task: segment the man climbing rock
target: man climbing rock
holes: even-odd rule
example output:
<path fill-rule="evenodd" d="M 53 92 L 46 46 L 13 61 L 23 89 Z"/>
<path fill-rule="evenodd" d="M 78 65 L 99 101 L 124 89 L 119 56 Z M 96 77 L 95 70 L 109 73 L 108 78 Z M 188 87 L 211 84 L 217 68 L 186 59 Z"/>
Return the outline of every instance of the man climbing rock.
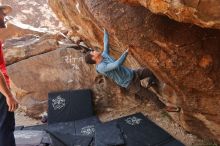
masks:
<path fill-rule="evenodd" d="M 15 146 L 15 141 L 13 131 L 14 133 L 15 124 L 14 111 L 17 109 L 18 105 L 17 101 L 15 99 L 12 94 L 10 90 L 10 85 L 9 78 L 7 74 L 5 62 L 3 56 L 2 44 L 0 40 L 0 146 Z M 10 6 L 4 5 L 0 5 L 0 31 L 6 28 L 5 22 L 4 19 L 7 14 L 12 11 L 12 8 Z"/>
<path fill-rule="evenodd" d="M 88 52 L 85 56 L 85 62 L 89 64 L 96 64 L 96 68 L 97 72 L 109 78 L 115 82 L 115 83 L 121 87 L 125 88 L 129 93 L 132 93 L 136 95 L 141 98 L 146 97 L 154 98 L 155 100 L 156 95 L 152 92 L 147 89 L 149 87 L 153 85 L 156 85 L 158 81 L 157 80 L 156 78 L 150 70 L 146 68 L 140 68 L 136 70 L 131 69 L 124 66 L 123 65 L 124 62 L 128 54 L 129 50 L 128 48 L 123 54 L 122 54 L 118 60 L 116 60 L 112 57 L 109 55 L 109 51 L 108 34 L 106 30 L 104 30 L 104 50 L 102 53 L 98 51 L 92 50 Z M 142 87 L 140 81 L 145 78 L 149 78 L 148 87 L 146 88 Z M 168 107 L 166 108 L 170 110 L 168 111 L 176 111 L 176 109 L 174 108 Z"/>
<path fill-rule="evenodd" d="M 124 52 L 118 60 L 116 60 L 112 57 L 109 54 L 108 34 L 104 29 L 104 50 L 102 53 L 98 51 L 93 50 L 87 53 L 85 57 L 85 59 L 86 63 L 91 64 L 96 64 L 96 68 L 97 72 L 113 80 L 119 86 L 124 88 L 131 93 L 137 94 L 137 95 L 141 97 L 146 96 L 146 94 L 147 90 L 141 86 L 140 81 L 141 80 L 148 77 L 150 78 L 150 84 L 155 83 L 156 79 L 152 72 L 146 68 L 142 68 L 135 70 L 125 67 L 122 65 L 124 62 L 128 54 L 128 49 Z"/>

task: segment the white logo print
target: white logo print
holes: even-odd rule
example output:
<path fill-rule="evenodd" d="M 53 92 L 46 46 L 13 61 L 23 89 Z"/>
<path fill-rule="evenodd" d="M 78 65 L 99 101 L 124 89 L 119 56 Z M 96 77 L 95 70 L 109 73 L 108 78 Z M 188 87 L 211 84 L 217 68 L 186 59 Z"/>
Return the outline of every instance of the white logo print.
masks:
<path fill-rule="evenodd" d="M 95 128 L 94 125 L 88 125 L 90 126 L 83 127 L 81 130 L 81 134 L 86 135 L 90 135 L 94 133 L 95 132 Z"/>
<path fill-rule="evenodd" d="M 52 105 L 54 109 L 54 110 L 58 110 L 64 107 L 65 107 L 65 99 L 63 98 L 59 95 L 60 96 L 58 96 L 52 100 Z"/>
<path fill-rule="evenodd" d="M 125 120 L 126 123 L 133 126 L 135 125 L 139 125 L 142 119 L 140 118 L 138 118 L 134 116 L 132 117 L 130 117 L 126 119 Z"/>

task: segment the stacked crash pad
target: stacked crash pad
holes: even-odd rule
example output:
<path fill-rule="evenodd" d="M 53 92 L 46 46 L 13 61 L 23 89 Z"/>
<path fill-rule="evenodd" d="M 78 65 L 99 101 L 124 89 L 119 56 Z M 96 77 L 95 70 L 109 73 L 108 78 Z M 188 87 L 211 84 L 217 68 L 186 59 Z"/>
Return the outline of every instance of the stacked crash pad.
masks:
<path fill-rule="evenodd" d="M 48 123 L 51 124 L 51 123 L 64 122 L 77 120 L 93 116 L 94 111 L 93 113 L 92 98 L 92 94 L 91 90 L 70 90 L 72 91 L 53 92 L 48 94 Z"/>
<path fill-rule="evenodd" d="M 26 127 L 17 127 L 18 130 L 15 131 L 16 143 L 20 146 L 89 146 L 183 146 L 183 144 L 174 138 L 165 131 L 155 124 L 142 114 L 138 113 L 120 118 L 115 120 L 103 123 L 94 115 L 92 103 L 92 94 L 91 90 L 85 89 L 87 90 L 77 90 L 57 92 L 49 93 L 48 100 L 48 124 L 30 126 Z M 28 136 L 32 132 L 32 137 Z"/>

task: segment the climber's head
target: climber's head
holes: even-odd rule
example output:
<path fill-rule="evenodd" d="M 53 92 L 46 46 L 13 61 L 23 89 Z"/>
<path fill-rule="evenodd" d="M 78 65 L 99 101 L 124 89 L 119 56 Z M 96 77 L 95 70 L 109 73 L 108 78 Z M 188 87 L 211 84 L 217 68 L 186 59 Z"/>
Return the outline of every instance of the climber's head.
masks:
<path fill-rule="evenodd" d="M 6 28 L 5 21 L 5 16 L 11 12 L 12 10 L 12 8 L 8 5 L 0 5 L 0 28 Z"/>
<path fill-rule="evenodd" d="M 85 62 L 88 64 L 95 64 L 99 61 L 97 60 L 100 60 L 101 54 L 101 52 L 94 50 L 92 50 L 88 52 L 87 53 L 85 56 Z"/>

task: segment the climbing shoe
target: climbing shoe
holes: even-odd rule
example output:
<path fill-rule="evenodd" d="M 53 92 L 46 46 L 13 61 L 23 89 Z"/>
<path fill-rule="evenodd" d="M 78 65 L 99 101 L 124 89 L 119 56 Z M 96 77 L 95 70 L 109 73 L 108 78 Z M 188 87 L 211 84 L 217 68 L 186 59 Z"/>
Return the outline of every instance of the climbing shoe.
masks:
<path fill-rule="evenodd" d="M 165 109 L 167 112 L 180 112 L 180 107 L 170 106 L 166 106 Z"/>

